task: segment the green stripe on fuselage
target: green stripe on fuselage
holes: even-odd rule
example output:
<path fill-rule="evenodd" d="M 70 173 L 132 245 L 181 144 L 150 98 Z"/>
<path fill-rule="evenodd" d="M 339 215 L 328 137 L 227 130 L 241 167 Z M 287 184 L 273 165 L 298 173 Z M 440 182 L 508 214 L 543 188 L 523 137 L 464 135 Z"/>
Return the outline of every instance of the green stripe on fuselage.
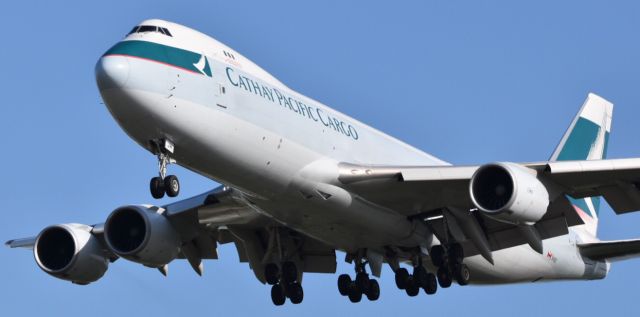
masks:
<path fill-rule="evenodd" d="M 202 72 L 194 66 L 200 59 L 203 55 L 186 50 L 152 42 L 132 40 L 133 41 L 123 41 L 118 43 L 106 52 L 104 55 L 125 55 L 143 58 L 159 62 L 181 68 L 193 72 L 201 74 Z M 203 71 L 211 78 L 211 71 L 207 62 L 206 66 Z"/>

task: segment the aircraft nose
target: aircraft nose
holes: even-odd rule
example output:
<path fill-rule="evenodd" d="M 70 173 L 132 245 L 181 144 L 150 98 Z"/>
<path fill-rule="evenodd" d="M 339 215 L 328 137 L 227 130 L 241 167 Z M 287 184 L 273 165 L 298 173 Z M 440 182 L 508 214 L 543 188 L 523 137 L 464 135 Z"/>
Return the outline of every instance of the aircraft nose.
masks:
<path fill-rule="evenodd" d="M 97 84 L 100 90 L 104 90 L 112 88 L 122 88 L 128 81 L 130 68 L 128 58 L 124 56 L 107 55 L 100 58 L 96 65 L 95 72 Z"/>

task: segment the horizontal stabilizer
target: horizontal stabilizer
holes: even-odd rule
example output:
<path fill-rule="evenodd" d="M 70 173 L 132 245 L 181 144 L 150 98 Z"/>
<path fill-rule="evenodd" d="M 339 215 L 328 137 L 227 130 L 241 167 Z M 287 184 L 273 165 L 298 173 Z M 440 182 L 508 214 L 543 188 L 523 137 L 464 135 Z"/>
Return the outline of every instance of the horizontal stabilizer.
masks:
<path fill-rule="evenodd" d="M 584 256 L 594 260 L 602 260 L 617 261 L 627 259 L 634 257 L 640 256 L 640 239 L 635 239 L 632 240 L 605 241 L 594 243 L 579 244 L 580 253 Z"/>

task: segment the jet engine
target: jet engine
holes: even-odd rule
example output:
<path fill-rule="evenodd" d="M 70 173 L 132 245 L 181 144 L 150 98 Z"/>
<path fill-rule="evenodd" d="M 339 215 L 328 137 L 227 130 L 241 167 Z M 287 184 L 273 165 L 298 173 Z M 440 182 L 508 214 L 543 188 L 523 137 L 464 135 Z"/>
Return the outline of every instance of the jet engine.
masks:
<path fill-rule="evenodd" d="M 533 224 L 542 218 L 546 212 L 550 202 L 549 194 L 544 184 L 537 179 L 535 171 L 514 163 L 492 163 L 480 167 L 471 178 L 470 187 L 470 195 L 475 206 L 487 216 L 500 221 L 515 224 Z"/>
<path fill-rule="evenodd" d="M 80 224 L 60 224 L 48 227 L 41 231 L 37 237 L 33 248 L 35 260 L 41 269 L 52 276 L 78 284 L 88 284 L 101 278 L 107 270 L 109 262 L 105 256 L 100 241 L 91 233 L 92 227 Z"/>
<path fill-rule="evenodd" d="M 160 267 L 170 262 L 178 256 L 181 246 L 181 240 L 178 234 L 169 221 L 160 211 L 158 207 L 132 206 L 124 206 L 113 211 L 104 224 L 104 235 L 107 246 L 117 255 L 126 259 L 151 267 Z"/>

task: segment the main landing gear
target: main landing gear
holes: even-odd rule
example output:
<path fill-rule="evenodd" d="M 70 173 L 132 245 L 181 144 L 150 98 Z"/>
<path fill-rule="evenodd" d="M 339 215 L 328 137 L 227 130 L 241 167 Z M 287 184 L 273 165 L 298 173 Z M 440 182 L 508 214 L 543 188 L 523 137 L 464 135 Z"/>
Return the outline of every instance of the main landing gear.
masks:
<path fill-rule="evenodd" d="M 271 292 L 271 296 L 272 302 L 277 306 L 282 306 L 288 297 L 293 304 L 299 304 L 303 301 L 304 295 L 303 289 L 298 278 L 298 271 L 295 263 L 291 261 L 287 261 L 282 263 L 279 267 L 276 263 L 270 263 L 265 266 L 265 277 L 268 284 L 272 285 Z"/>
<path fill-rule="evenodd" d="M 160 140 L 158 141 L 152 141 L 152 145 L 155 147 L 158 160 L 159 176 L 153 177 L 150 181 L 150 191 L 152 196 L 157 199 L 163 198 L 165 194 L 170 197 L 174 197 L 178 196 L 180 189 L 180 184 L 176 175 L 167 175 L 167 166 L 175 161 L 169 157 L 173 153 L 174 147 L 173 143 L 168 140 Z"/>
<path fill-rule="evenodd" d="M 450 287 L 454 279 L 459 285 L 463 286 L 469 284 L 470 276 L 470 270 L 466 265 L 462 263 L 464 256 L 463 247 L 459 244 L 455 243 L 448 246 L 437 245 L 432 248 L 430 254 L 433 265 L 438 266 L 437 275 L 438 284 L 444 288 Z"/>
<path fill-rule="evenodd" d="M 420 289 L 423 289 L 426 294 L 431 295 L 436 293 L 437 287 L 436 276 L 432 273 L 427 272 L 425 268 L 420 264 L 413 268 L 413 273 L 409 275 L 409 271 L 405 268 L 398 268 L 395 272 L 395 281 L 398 288 L 406 291 L 407 295 L 414 297 L 419 294 Z"/>
<path fill-rule="evenodd" d="M 407 295 L 412 297 L 417 296 L 421 288 L 428 295 L 435 294 L 439 285 L 442 288 L 449 288 L 454 280 L 461 286 L 467 285 L 470 280 L 470 272 L 468 267 L 462 263 L 464 258 L 464 254 L 462 246 L 457 243 L 444 246 L 440 245 L 435 246 L 431 249 L 430 256 L 433 264 L 437 269 L 435 274 L 427 272 L 422 263 L 422 258 L 418 256 L 413 260 L 414 266 L 412 275 L 406 268 L 397 267 L 395 270 L 395 281 L 398 288 L 406 291 Z"/>
<path fill-rule="evenodd" d="M 360 302 L 364 294 L 369 301 L 375 301 L 379 299 L 380 293 L 380 288 L 377 280 L 370 278 L 368 273 L 366 271 L 366 267 L 367 262 L 363 262 L 362 259 L 357 259 L 355 265 L 356 276 L 353 280 L 349 275 L 345 274 L 340 275 L 338 279 L 338 289 L 341 295 L 348 296 L 349 300 L 354 303 Z"/>

